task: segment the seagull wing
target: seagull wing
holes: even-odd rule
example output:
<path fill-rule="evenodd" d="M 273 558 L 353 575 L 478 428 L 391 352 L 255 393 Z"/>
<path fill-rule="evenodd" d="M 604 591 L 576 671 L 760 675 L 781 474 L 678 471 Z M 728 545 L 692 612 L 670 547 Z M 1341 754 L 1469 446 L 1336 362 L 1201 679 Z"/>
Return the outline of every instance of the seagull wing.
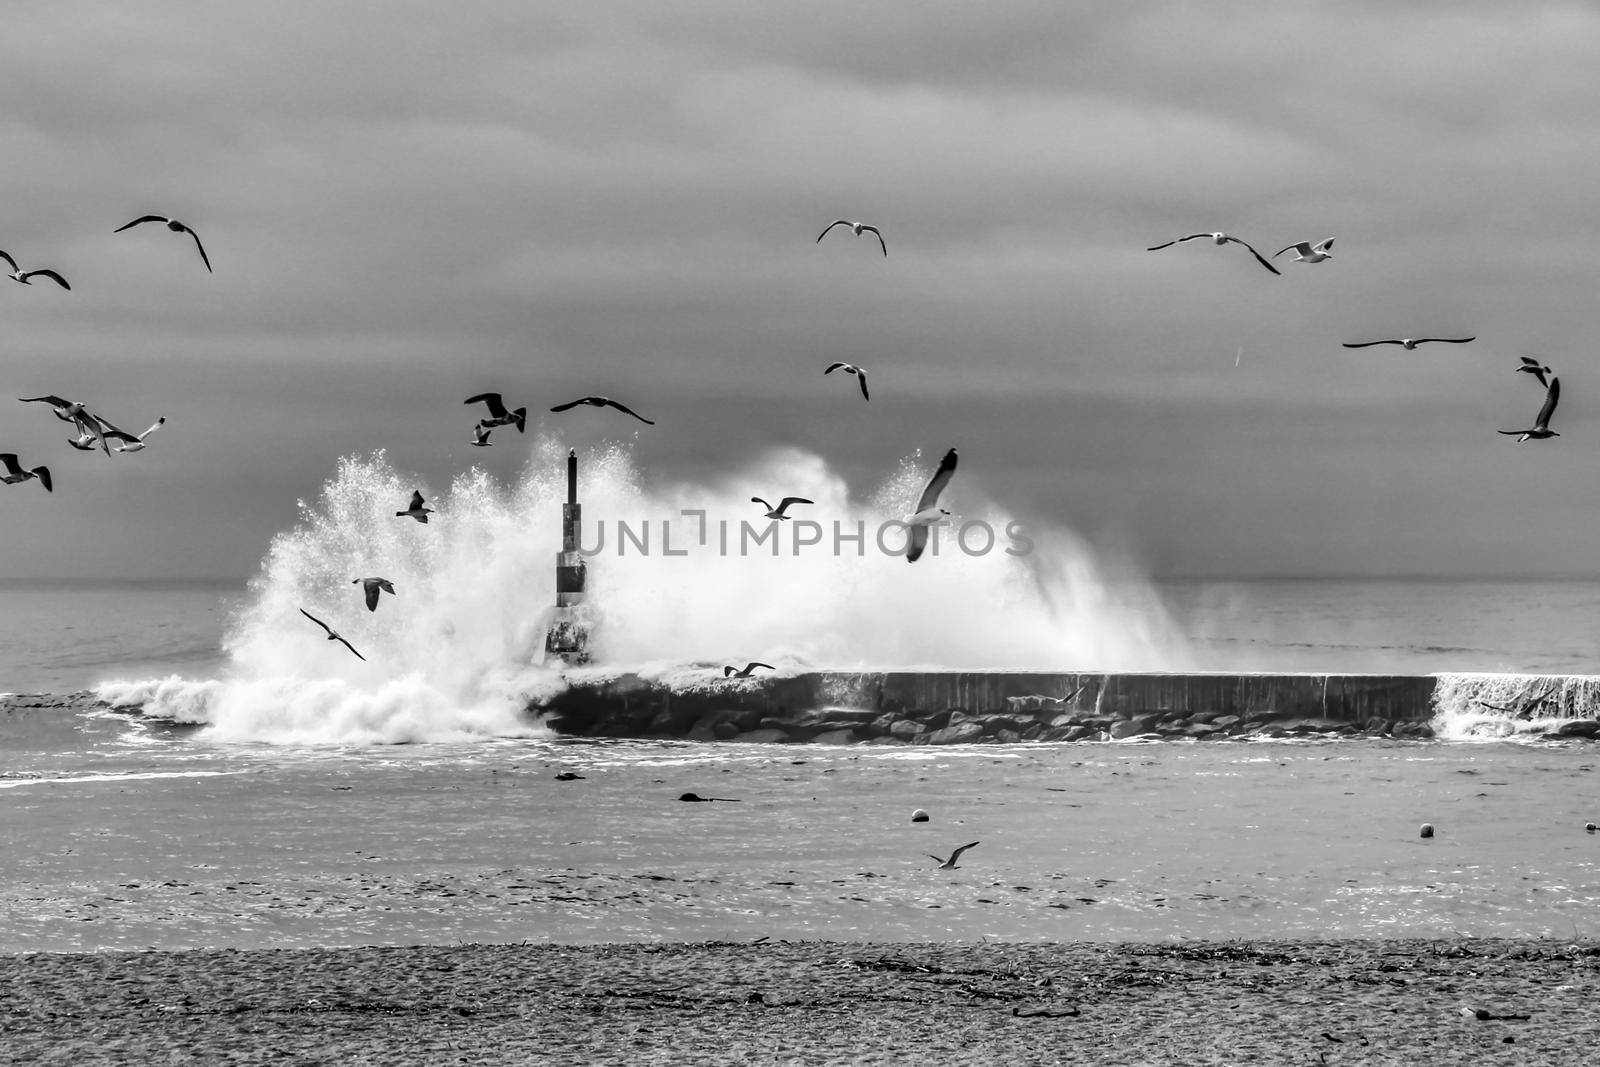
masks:
<path fill-rule="evenodd" d="M 1146 249 L 1151 251 L 1163 249 L 1171 246 L 1182 241 L 1190 239 L 1189 237 L 1183 237 L 1155 246 L 1150 246 Z"/>
<path fill-rule="evenodd" d="M 13 476 L 20 475 L 24 473 L 19 464 L 17 454 L 13 453 L 0 453 L 0 465 L 4 466 L 8 474 Z"/>
<path fill-rule="evenodd" d="M 884 257 L 887 253 L 886 244 L 880 231 L 874 226 L 868 225 L 864 225 L 860 228 L 864 231 L 870 232 L 877 236 L 880 242 Z"/>
<path fill-rule="evenodd" d="M 65 409 L 71 406 L 69 402 L 58 396 L 54 395 L 49 395 L 45 396 L 28 398 L 18 398 L 20 402 L 44 402 L 49 403 L 52 407 Z"/>
<path fill-rule="evenodd" d="M 553 412 L 560 412 L 570 409 L 586 402 L 587 397 L 576 400 L 549 408 Z"/>
<path fill-rule="evenodd" d="M 743 673 L 747 675 L 754 669 L 758 667 L 766 667 L 764 668 L 775 670 L 776 668 L 769 664 L 754 661 L 747 664 L 744 669 Z"/>
<path fill-rule="evenodd" d="M 909 526 L 908 543 L 906 555 L 907 561 L 913 563 L 918 560 L 924 551 L 929 538 L 928 526 L 920 524 Z"/>
<path fill-rule="evenodd" d="M 1537 359 L 1527 356 L 1523 356 L 1519 359 L 1528 369 L 1538 368 L 1542 368 L 1541 362 Z"/>
<path fill-rule="evenodd" d="M 952 447 L 944 456 L 937 470 L 924 489 L 917 504 L 916 512 L 921 512 L 935 505 L 939 496 L 952 477 L 957 465 L 957 452 Z"/>
<path fill-rule="evenodd" d="M 502 395 L 496 392 L 491 392 L 469 397 L 464 403 L 469 405 L 475 403 L 482 402 L 487 405 L 491 418 L 501 418 L 508 414 L 503 402 Z"/>
<path fill-rule="evenodd" d="M 1342 347 L 1351 348 L 1361 348 L 1389 344 L 1401 344 L 1402 342 L 1398 340 L 1381 340 L 1377 341 L 1354 343 L 1344 343 Z"/>
<path fill-rule="evenodd" d="M 424 505 L 424 499 L 420 491 L 414 491 L 409 506 L 411 510 L 421 509 Z"/>
<path fill-rule="evenodd" d="M 843 362 L 836 361 L 828 366 L 824 373 L 829 374 L 834 371 L 842 368 L 848 370 L 852 369 L 851 365 Z"/>
<path fill-rule="evenodd" d="M 785 511 L 791 504 L 812 504 L 815 502 L 806 498 L 790 497 L 783 497 L 777 509 L 781 513 Z"/>
<path fill-rule="evenodd" d="M 1315 251 L 1325 254 L 1329 252 L 1336 238 L 1329 238 L 1315 246 Z"/>
<path fill-rule="evenodd" d="M 953 865 L 964 852 L 981 843 L 977 841 L 961 846 L 954 851 L 950 857 L 950 861 Z"/>
<path fill-rule="evenodd" d="M 370 611 L 375 611 L 379 599 L 380 589 L 376 581 L 372 579 L 356 579 L 355 581 L 361 583 L 363 587 L 366 605 Z"/>
<path fill-rule="evenodd" d="M 848 220 L 841 219 L 835 221 L 823 230 L 817 239 L 817 243 L 829 232 L 834 228 L 840 225 L 845 225 L 853 228 L 853 224 Z"/>
<path fill-rule="evenodd" d="M 1431 342 L 1450 343 L 1467 343 L 1475 340 L 1475 336 L 1471 337 L 1459 338 L 1437 338 L 1431 337 L 1421 338 L 1417 338 L 1414 343 L 1418 344 Z"/>
<path fill-rule="evenodd" d="M 614 400 L 606 399 L 605 403 L 647 424 L 654 425 L 654 421 L 645 418 L 626 406 Z"/>
<path fill-rule="evenodd" d="M 1535 422 L 1535 427 L 1541 429 L 1548 429 L 1548 423 L 1558 403 L 1560 391 L 1559 378 L 1552 376 L 1547 392 L 1546 399 L 1539 412 Z"/>
<path fill-rule="evenodd" d="M 53 492 L 53 486 L 51 474 L 48 467 L 42 465 L 31 469 L 30 471 L 42 484 L 48 492 Z"/>
<path fill-rule="evenodd" d="M 14 259 L 7 253 L 3 251 L 0 251 L 0 259 L 4 259 L 13 272 L 18 271 L 18 267 Z"/>
<path fill-rule="evenodd" d="M 164 217 L 156 215 L 145 215 L 117 228 L 114 232 L 121 232 L 143 223 L 150 222 L 157 222 L 166 223 L 171 221 Z"/>
<path fill-rule="evenodd" d="M 765 500 L 759 497 L 752 497 L 750 501 L 760 504 L 769 511 L 773 510 L 771 505 Z"/>
<path fill-rule="evenodd" d="M 864 399 L 870 401 L 870 397 L 868 391 L 867 376 L 865 371 L 858 368 L 856 372 Z"/>
<path fill-rule="evenodd" d="M 71 287 L 69 283 L 58 273 L 50 269 L 40 269 L 23 272 L 23 279 L 39 276 L 47 277 L 53 279 L 63 288 L 70 291 Z"/>
<path fill-rule="evenodd" d="M 374 579 L 378 587 L 391 595 L 395 595 L 395 590 L 392 583 L 388 580 L 381 577 Z"/>
<path fill-rule="evenodd" d="M 1274 258 L 1283 254 L 1292 249 L 1298 250 L 1299 254 L 1304 255 L 1309 255 L 1312 251 L 1311 244 L 1303 242 L 1289 245 L 1274 254 Z"/>
<path fill-rule="evenodd" d="M 102 449 L 109 455 L 109 445 L 102 420 L 97 416 L 84 409 L 80 414 L 70 417 L 80 434 L 86 437 L 93 437 Z"/>
<path fill-rule="evenodd" d="M 330 631 L 333 637 L 342 644 L 359 659 L 365 661 L 365 657 L 358 651 L 342 636 Z"/>
<path fill-rule="evenodd" d="M 207 268 L 209 272 L 213 272 L 208 257 L 201 243 L 197 233 L 185 225 L 183 229 L 193 237 L 199 253 L 202 257 L 203 262 Z"/>
<path fill-rule="evenodd" d="M 300 610 L 302 614 L 315 623 L 330 635 L 334 633 L 329 626 L 321 620 L 301 608 Z"/>
<path fill-rule="evenodd" d="M 1236 237 L 1229 235 L 1225 240 L 1240 244 L 1251 252 L 1258 262 L 1272 273 L 1281 275 L 1281 272 L 1248 243 Z"/>

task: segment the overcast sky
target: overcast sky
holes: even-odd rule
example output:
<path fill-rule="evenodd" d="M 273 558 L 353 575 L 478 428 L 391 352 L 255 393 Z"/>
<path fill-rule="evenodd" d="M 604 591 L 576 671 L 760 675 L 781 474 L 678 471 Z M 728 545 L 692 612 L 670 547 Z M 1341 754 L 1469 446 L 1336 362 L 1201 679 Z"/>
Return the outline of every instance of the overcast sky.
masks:
<path fill-rule="evenodd" d="M 712 478 L 767 444 L 817 451 L 866 496 L 913 450 L 961 449 L 961 477 L 1020 517 L 1064 524 L 1158 575 L 1590 575 L 1600 572 L 1600 373 L 1591 373 L 1600 159 L 1600 13 L 1589 5 L 948 2 L 329 3 L 285 8 L 154 1 L 20 6 L 0 37 L 0 245 L 24 266 L 59 269 L 74 289 L 0 282 L 0 372 L 10 397 L 60 393 L 135 431 L 164 414 L 170 421 L 142 455 L 79 454 L 43 405 L 0 406 L 0 449 L 55 470 L 56 492 L 0 485 L 4 576 L 247 577 L 345 455 L 385 448 L 392 463 L 439 490 L 473 462 L 513 479 L 535 435 L 473 450 L 465 396 L 492 388 L 535 411 L 590 392 L 614 395 L 658 420 L 638 436 L 634 460 L 651 478 Z M 1334 259 L 1269 275 L 1238 246 L 1145 247 L 1199 230 L 1228 230 L 1264 251 L 1335 235 Z M 1561 374 L 1560 439 L 1520 444 L 1493 431 L 1531 425 L 1543 391 L 1514 369 L 1521 354 L 1539 354 Z M 145 212 L 175 215 L 201 233 L 216 271 L 207 275 L 187 238 L 155 226 L 111 232 Z M 579 448 L 634 429 L 615 420 L 543 418 Z M 1409 335 L 1478 336 L 1472 345 L 1344 350 L 1340 342 Z M 822 368 L 836 358 L 870 369 L 871 406 Z M 889 257 L 869 237 L 817 233 L 841 216 L 880 225 Z"/>

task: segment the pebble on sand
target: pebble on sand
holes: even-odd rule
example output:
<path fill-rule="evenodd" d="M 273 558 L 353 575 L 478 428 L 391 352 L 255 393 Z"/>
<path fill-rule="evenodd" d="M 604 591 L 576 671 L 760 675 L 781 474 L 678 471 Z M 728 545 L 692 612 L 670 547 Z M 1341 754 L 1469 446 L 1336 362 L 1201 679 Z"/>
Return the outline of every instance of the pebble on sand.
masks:
<path fill-rule="evenodd" d="M 1585 826 L 1585 831 L 1593 835 L 1600 827 L 1595 822 L 1588 822 Z"/>
<path fill-rule="evenodd" d="M 912 823 L 920 823 L 929 821 L 929 814 L 924 810 L 919 808 L 913 811 L 911 818 Z M 1593 824 L 1590 824 L 1592 833 Z"/>
<path fill-rule="evenodd" d="M 1420 837 L 1426 839 L 1434 837 L 1434 826 L 1430 823 L 1423 823 L 1420 829 Z"/>

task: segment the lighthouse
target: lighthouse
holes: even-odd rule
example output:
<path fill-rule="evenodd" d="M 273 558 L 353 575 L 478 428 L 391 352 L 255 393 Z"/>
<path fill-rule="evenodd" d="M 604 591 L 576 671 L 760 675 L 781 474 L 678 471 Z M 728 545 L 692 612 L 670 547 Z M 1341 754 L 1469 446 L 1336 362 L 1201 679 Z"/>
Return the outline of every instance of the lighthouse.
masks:
<path fill-rule="evenodd" d="M 588 629 L 585 622 L 585 592 L 586 566 L 579 549 L 581 510 L 577 497 L 577 460 L 575 450 L 571 450 L 567 459 L 567 500 L 563 507 L 563 547 L 557 556 L 556 575 L 556 605 L 546 640 L 546 659 L 558 658 L 571 666 L 588 662 Z"/>

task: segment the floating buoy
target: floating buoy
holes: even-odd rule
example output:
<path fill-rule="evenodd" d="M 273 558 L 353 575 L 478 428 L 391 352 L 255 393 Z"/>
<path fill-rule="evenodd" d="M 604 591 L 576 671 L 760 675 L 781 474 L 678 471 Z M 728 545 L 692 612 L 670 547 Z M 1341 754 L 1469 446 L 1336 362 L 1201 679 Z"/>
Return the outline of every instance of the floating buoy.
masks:
<path fill-rule="evenodd" d="M 924 809 L 916 809 L 912 814 L 911 821 L 915 823 L 929 822 L 929 815 Z M 1593 829 L 1593 824 L 1590 824 L 1591 833 Z"/>
<path fill-rule="evenodd" d="M 1420 829 L 1420 837 L 1426 839 L 1434 837 L 1434 826 L 1430 823 L 1423 823 Z"/>

